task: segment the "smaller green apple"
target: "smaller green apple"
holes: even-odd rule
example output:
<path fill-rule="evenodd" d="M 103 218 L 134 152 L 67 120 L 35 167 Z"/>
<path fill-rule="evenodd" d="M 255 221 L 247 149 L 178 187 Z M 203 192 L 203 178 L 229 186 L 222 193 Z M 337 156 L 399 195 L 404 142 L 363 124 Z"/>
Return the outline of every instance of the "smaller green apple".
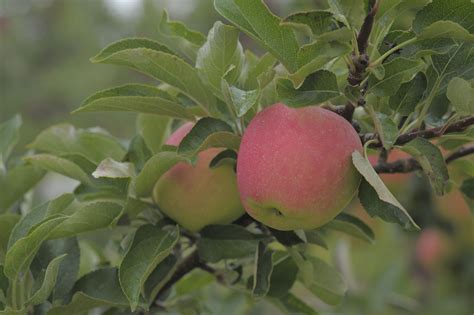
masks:
<path fill-rule="evenodd" d="M 183 162 L 176 165 L 164 174 L 156 183 L 153 192 L 153 199 L 160 208 L 162 212 L 188 230 L 195 232 L 210 224 L 228 224 L 240 217 L 244 212 L 243 207 L 240 202 L 235 172 L 232 165 L 222 165 L 214 169 L 209 168 L 209 163 L 222 149 L 212 148 L 199 153 L 197 162 L 195 166 Z M 184 137 L 193 127 L 193 123 L 187 123 L 175 131 L 165 143 L 169 145 L 178 145 Z"/>

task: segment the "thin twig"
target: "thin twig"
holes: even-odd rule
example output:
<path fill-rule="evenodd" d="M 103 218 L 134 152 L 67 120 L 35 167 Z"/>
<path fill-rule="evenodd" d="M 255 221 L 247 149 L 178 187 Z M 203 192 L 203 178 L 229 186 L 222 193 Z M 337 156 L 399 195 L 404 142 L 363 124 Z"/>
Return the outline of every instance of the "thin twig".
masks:
<path fill-rule="evenodd" d="M 375 171 L 380 174 L 383 173 L 409 173 L 421 169 L 421 167 L 417 161 L 412 158 L 407 159 L 402 159 L 389 163 L 384 163 L 379 161 L 374 167 Z M 446 164 L 450 163 L 453 161 L 471 154 L 474 154 L 474 146 L 467 146 L 459 149 L 448 156 L 445 160 Z"/>
<path fill-rule="evenodd" d="M 443 126 L 424 130 L 419 130 L 400 135 L 396 140 L 395 145 L 402 145 L 409 142 L 414 139 L 418 137 L 427 138 L 425 139 L 435 138 L 439 137 L 445 134 L 465 131 L 469 126 L 474 125 L 474 116 L 471 116 L 460 120 L 452 124 L 447 128 Z M 371 134 L 365 134 L 361 136 L 361 141 L 364 143 L 379 138 L 376 134 L 369 133 Z M 370 144 L 369 147 L 373 148 L 382 147 L 382 143 L 379 141 Z"/>

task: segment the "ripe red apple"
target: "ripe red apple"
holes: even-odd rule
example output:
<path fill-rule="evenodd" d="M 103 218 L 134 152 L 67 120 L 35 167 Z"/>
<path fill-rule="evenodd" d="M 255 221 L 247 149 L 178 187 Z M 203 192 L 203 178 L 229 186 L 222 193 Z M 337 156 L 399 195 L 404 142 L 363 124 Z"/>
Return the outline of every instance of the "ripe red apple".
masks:
<path fill-rule="evenodd" d="M 195 166 L 183 162 L 176 165 L 164 174 L 155 185 L 153 192 L 153 199 L 164 213 L 185 228 L 191 231 L 197 231 L 210 224 L 228 224 L 242 215 L 244 211 L 239 199 L 235 173 L 232 165 L 223 165 L 213 169 L 209 168 L 209 162 L 222 150 L 217 148 L 211 148 L 198 153 L 198 160 Z M 174 132 L 167 141 L 167 145 L 178 145 L 184 137 L 193 127 L 193 123 L 186 123 Z"/>
<path fill-rule="evenodd" d="M 290 108 L 282 104 L 274 104 L 257 114 L 250 123 L 242 138 L 237 164 L 237 179 L 242 203 L 250 216 L 273 228 L 281 230 L 308 229 L 319 227 L 334 218 L 350 201 L 356 193 L 360 180 L 360 175 L 352 164 L 351 155 L 355 150 L 362 150 L 361 142 L 355 130 L 345 119 L 334 113 L 316 106 L 311 106 L 298 109 Z"/>

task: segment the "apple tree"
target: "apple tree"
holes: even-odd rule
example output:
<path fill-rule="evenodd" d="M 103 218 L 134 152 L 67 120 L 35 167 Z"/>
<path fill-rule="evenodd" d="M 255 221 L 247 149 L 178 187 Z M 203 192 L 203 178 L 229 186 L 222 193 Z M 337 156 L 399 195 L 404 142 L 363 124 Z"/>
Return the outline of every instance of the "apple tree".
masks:
<path fill-rule="evenodd" d="M 372 243 L 376 235 L 363 220 L 343 210 L 353 198 L 358 198 L 368 215 L 414 232 L 421 228 L 385 185 L 379 174 L 418 172 L 427 178 L 439 196 L 450 190 L 460 190 L 472 208 L 473 204 L 474 102 L 474 4 L 469 0 L 389 0 L 324 0 L 324 9 L 294 13 L 286 17 L 275 16 L 262 0 L 214 0 L 214 6 L 225 22 L 217 21 L 206 36 L 163 14 L 155 38 L 126 38 L 110 44 L 90 60 L 94 63 L 123 66 L 149 76 L 148 84 L 131 83 L 93 93 L 73 113 L 122 111 L 137 112 L 135 137 L 119 140 L 101 128 L 80 129 L 68 124 L 53 125 L 36 136 L 24 156 L 11 156 L 22 124 L 19 115 L 0 124 L 0 314 L 84 314 L 93 309 L 104 314 L 163 314 L 167 312 L 216 314 L 224 312 L 198 293 L 211 281 L 240 293 L 247 303 L 263 300 L 275 305 L 284 314 L 315 314 L 319 312 L 303 300 L 311 294 L 329 306 L 341 303 L 349 287 L 336 266 L 309 250 L 314 246 L 332 250 L 325 240 L 336 231 Z M 78 181 L 74 190 L 40 205 L 32 205 L 27 194 L 50 171 Z M 395 17 L 416 11 L 408 29 L 394 27 Z M 238 39 L 248 35 L 264 52 L 258 54 L 244 48 Z M 463 174 L 451 180 L 447 164 L 463 160 Z M 406 152 L 406 157 L 394 160 L 388 159 L 394 150 Z M 220 296 L 224 303 L 233 303 L 229 297 Z"/>

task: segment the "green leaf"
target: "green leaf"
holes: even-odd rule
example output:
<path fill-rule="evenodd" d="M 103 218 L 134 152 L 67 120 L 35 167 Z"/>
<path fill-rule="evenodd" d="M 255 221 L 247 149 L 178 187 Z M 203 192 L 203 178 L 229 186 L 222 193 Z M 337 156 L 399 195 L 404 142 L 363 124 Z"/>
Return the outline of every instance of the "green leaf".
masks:
<path fill-rule="evenodd" d="M 459 77 L 468 80 L 474 79 L 474 44 L 470 43 L 464 43 L 454 46 L 447 54 L 439 55 L 435 55 L 431 57 L 433 66 L 428 69 L 427 73 L 429 92 L 436 86 L 436 82 L 439 81 L 439 85 L 437 94 L 445 92 L 449 82 L 455 77 Z"/>
<path fill-rule="evenodd" d="M 449 176 L 445 162 L 441 152 L 437 146 L 433 144 L 428 140 L 418 137 L 403 146 L 401 149 L 414 157 L 421 166 L 424 172 L 428 177 L 437 194 L 439 195 L 443 195 L 445 191 Z"/>
<path fill-rule="evenodd" d="M 469 31 L 474 31 L 474 24 L 472 21 L 472 13 L 474 9 L 474 4 L 469 0 L 456 0 L 442 1 L 438 0 L 430 3 L 418 12 L 412 26 L 415 32 L 419 33 L 434 23 L 441 20 L 446 20 L 456 22 Z"/>
<path fill-rule="evenodd" d="M 99 178 L 103 177 L 108 178 L 130 178 L 135 175 L 134 166 L 132 163 L 124 162 L 118 162 L 111 158 L 108 158 L 102 161 L 101 161 L 96 170 L 92 174 L 95 178 Z"/>
<path fill-rule="evenodd" d="M 94 308 L 105 306 L 112 306 L 125 307 L 129 306 L 127 299 L 121 290 L 118 278 L 118 270 L 115 268 L 103 268 L 95 271 L 82 277 L 74 286 L 74 293 L 72 300 L 69 304 L 55 306 L 48 311 L 47 315 L 62 315 L 66 314 L 71 315 L 81 315 Z"/>
<path fill-rule="evenodd" d="M 322 260 L 313 256 L 308 256 L 306 261 L 310 262 L 313 269 L 313 275 L 312 279 L 309 279 L 309 286 L 306 285 L 313 293 L 326 303 L 333 305 L 338 304 L 344 296 L 347 289 L 347 286 L 339 272 Z M 300 277 L 303 276 L 300 272 Z"/>
<path fill-rule="evenodd" d="M 53 259 L 46 269 L 42 283 L 39 289 L 27 300 L 26 305 L 35 305 L 43 303 L 50 295 L 54 288 L 58 274 L 60 265 L 62 261 L 66 256 L 68 254 L 64 254 Z"/>
<path fill-rule="evenodd" d="M 174 289 L 177 296 L 184 296 L 192 294 L 201 290 L 215 281 L 214 276 L 209 273 L 197 268 L 189 272 L 175 284 Z"/>
<path fill-rule="evenodd" d="M 424 63 L 420 60 L 414 60 L 403 58 L 397 58 L 384 64 L 385 74 L 382 80 L 377 79 L 373 73 L 369 77 L 369 91 L 380 97 L 395 95 L 402 84 L 411 80 L 416 73 L 423 69 Z"/>
<path fill-rule="evenodd" d="M 94 63 L 103 63 L 127 66 L 146 74 L 156 79 L 169 84 L 175 87 L 209 111 L 213 113 L 215 104 L 215 97 L 206 89 L 198 75 L 197 70 L 183 60 L 176 56 L 171 54 L 165 50 L 155 49 L 148 47 L 144 48 L 141 44 L 133 39 L 126 39 L 111 44 L 96 56 L 91 59 Z"/>
<path fill-rule="evenodd" d="M 251 52 L 247 50 L 245 53 L 246 57 L 246 62 L 242 70 L 241 77 L 239 80 L 242 84 L 242 87 L 246 90 L 254 90 L 258 88 L 263 89 L 273 79 L 275 72 L 273 68 L 276 62 L 276 60 L 271 54 L 267 53 L 259 58 Z"/>
<path fill-rule="evenodd" d="M 239 36 L 239 31 L 232 26 L 225 25 L 218 21 L 209 32 L 206 43 L 199 49 L 196 61 L 196 68 L 201 79 L 210 87 L 214 94 L 222 98 L 221 85 L 221 80 L 225 74 L 226 80 L 231 84 L 235 83 L 238 78 L 242 68 L 244 61 L 243 49 L 238 40 Z M 229 66 L 233 66 L 232 70 L 228 72 Z"/>
<path fill-rule="evenodd" d="M 365 16 L 364 1 L 342 0 L 328 0 L 328 3 L 332 12 L 334 13 L 336 19 L 344 23 L 348 26 L 351 26 L 356 29 L 359 29 L 363 21 Z"/>
<path fill-rule="evenodd" d="M 352 154 L 352 160 L 354 165 L 361 175 L 364 177 L 359 188 L 359 198 L 363 206 L 370 216 L 379 216 L 385 221 L 398 223 L 408 230 L 417 230 L 419 228 L 402 205 L 398 201 L 386 187 L 383 182 L 373 168 L 368 160 L 357 151 Z"/>
<path fill-rule="evenodd" d="M 123 205 L 119 203 L 108 201 L 97 201 L 81 204 L 73 213 L 63 217 L 64 221 L 52 230 L 48 237 L 50 239 L 60 238 L 73 236 L 81 233 L 109 227 L 112 224 L 116 222 L 121 215 L 123 210 Z"/>
<path fill-rule="evenodd" d="M 208 225 L 201 230 L 201 237 L 197 243 L 199 255 L 203 260 L 210 262 L 217 262 L 222 259 L 228 259 L 245 257 L 254 254 L 257 247 L 258 242 L 268 238 L 268 236 L 252 234 L 251 232 L 240 226 L 234 225 Z"/>
<path fill-rule="evenodd" d="M 293 285 L 296 280 L 297 276 L 298 268 L 293 259 L 289 256 L 274 262 L 273 269 L 270 279 L 270 288 L 266 296 L 277 298 L 281 298 L 288 294 L 289 291 Z M 277 257 L 273 254 L 273 258 Z"/>
<path fill-rule="evenodd" d="M 296 57 L 298 50 L 298 44 L 295 35 L 289 26 L 280 25 L 281 19 L 270 12 L 266 5 L 260 0 L 214 0 L 215 9 L 224 17 L 238 27 L 244 32 L 255 40 L 278 59 L 290 72 L 296 71 L 297 67 Z"/>
<path fill-rule="evenodd" d="M 466 179 L 462 184 L 459 190 L 463 193 L 470 208 L 472 213 L 474 213 L 474 178 L 473 177 Z"/>
<path fill-rule="evenodd" d="M 6 276 L 10 279 L 14 280 L 16 279 L 27 271 L 36 253 L 42 244 L 49 236 L 54 228 L 63 222 L 65 218 L 54 216 L 45 220 L 24 237 L 15 242 L 8 251 L 5 258 L 5 262 L 4 271 Z"/>
<path fill-rule="evenodd" d="M 139 84 L 127 84 L 121 86 L 97 92 L 85 100 L 75 112 L 119 111 L 126 111 L 158 115 L 189 120 L 194 120 L 193 114 L 189 112 L 187 108 L 180 103 L 166 92 L 158 88 L 151 86 Z"/>
<path fill-rule="evenodd" d="M 45 174 L 44 170 L 33 165 L 28 165 L 22 164 L 10 169 L 6 175 L 0 174 L 0 188 L 2 192 L 0 195 L 0 213 L 5 211 L 15 202 L 24 196 L 25 193 L 27 192 L 41 180 Z"/>
<path fill-rule="evenodd" d="M 306 78 L 302 86 L 298 89 L 294 89 L 290 80 L 284 79 L 279 79 L 277 82 L 277 92 L 280 99 L 286 104 L 293 107 L 299 107 L 319 104 L 341 95 L 339 91 L 335 74 L 325 70 L 321 70 L 312 74 Z"/>
<path fill-rule="evenodd" d="M 398 136 L 399 132 L 398 128 L 396 124 L 391 117 L 382 113 L 378 112 L 376 114 L 375 127 L 381 139 L 383 146 L 386 150 L 390 150 L 394 144 Z"/>
<path fill-rule="evenodd" d="M 260 97 L 260 90 L 255 90 L 245 91 L 238 88 L 234 86 L 230 86 L 226 80 L 222 80 L 221 84 L 222 90 L 222 94 L 224 99 L 233 109 L 236 114 L 239 118 L 244 116 L 250 109 L 257 105 Z"/>
<path fill-rule="evenodd" d="M 171 122 L 171 118 L 154 115 L 146 114 L 139 114 L 137 117 L 137 131 L 143 138 L 148 148 L 155 154 L 159 152 L 162 145 L 164 144 L 170 128 Z"/>
<path fill-rule="evenodd" d="M 8 213 L 0 215 L 0 261 L 3 261 L 2 257 L 6 252 L 9 238 L 14 227 L 20 219 L 20 216 L 17 214 L 11 213 Z"/>
<path fill-rule="evenodd" d="M 448 38 L 456 40 L 465 41 L 474 41 L 474 35 L 469 33 L 467 30 L 457 23 L 450 21 L 438 21 L 425 28 L 418 34 L 417 39 L 419 40 L 423 40 L 441 38 Z"/>
<path fill-rule="evenodd" d="M 338 38 L 337 40 L 317 40 L 313 43 L 302 46 L 298 52 L 297 62 L 298 60 L 298 70 L 288 76 L 293 83 L 293 87 L 297 88 L 301 86 L 305 80 L 307 76 L 317 71 L 322 69 L 332 60 L 348 53 L 352 50 L 351 46 L 346 43 L 341 43 Z M 347 35 L 347 29 L 343 29 L 336 31 L 340 35 Z"/>
<path fill-rule="evenodd" d="M 328 246 L 326 242 L 319 232 L 316 230 L 309 230 L 304 232 L 308 243 L 314 244 L 322 247 L 323 248 L 328 249 Z"/>
<path fill-rule="evenodd" d="M 228 149 L 220 152 L 212 159 L 209 165 L 210 168 L 216 168 L 222 165 L 227 164 L 236 165 L 237 155 L 236 151 Z"/>
<path fill-rule="evenodd" d="M 51 216 L 66 211 L 68 211 L 68 207 L 71 206 L 71 210 L 76 204 L 72 202 L 74 201 L 74 195 L 69 193 L 60 195 L 60 196 L 52 200 L 33 208 L 33 209 L 21 218 L 14 228 L 11 234 L 10 238 L 8 242 L 8 248 L 10 248 L 15 242 L 21 238 L 25 237 L 32 228 L 36 225 L 43 221 L 47 216 Z"/>
<path fill-rule="evenodd" d="M 187 161 L 184 157 L 177 155 L 176 152 L 164 151 L 156 154 L 146 162 L 142 170 L 136 177 L 134 182 L 135 192 L 137 196 L 141 197 L 150 195 L 152 191 L 155 184 L 162 175 L 175 165 L 180 162 Z"/>
<path fill-rule="evenodd" d="M 336 24 L 333 18 L 333 13 L 326 11 L 316 11 L 297 12 L 290 15 L 283 19 L 281 23 L 296 28 L 296 29 L 307 28 L 309 34 L 318 35 L 334 30 L 336 28 Z"/>
<path fill-rule="evenodd" d="M 270 288 L 270 278 L 272 273 L 273 267 L 272 261 L 273 251 L 267 248 L 263 242 L 259 242 L 257 247 L 255 259 L 254 270 L 252 293 L 253 296 L 258 298 L 263 297 L 267 294 Z"/>
<path fill-rule="evenodd" d="M 175 255 L 169 255 L 161 262 L 158 265 L 152 272 L 149 276 L 144 285 L 143 291 L 145 296 L 149 301 L 153 301 L 166 282 L 170 279 L 177 267 L 177 263 L 178 261 Z"/>
<path fill-rule="evenodd" d="M 399 89 L 396 94 L 390 97 L 389 102 L 390 108 L 402 115 L 406 116 L 410 114 L 414 111 L 416 106 L 421 100 L 427 85 L 426 76 L 420 71 L 412 80 L 401 85 Z"/>
<path fill-rule="evenodd" d="M 331 221 L 324 226 L 328 228 L 339 231 L 368 242 L 373 243 L 375 239 L 374 233 L 370 227 L 358 218 L 349 214 L 345 213 L 340 213 Z"/>
<path fill-rule="evenodd" d="M 289 314 L 296 314 L 315 315 L 319 314 L 312 308 L 295 295 L 290 293 L 278 299 L 272 299 L 272 302 L 281 308 Z"/>
<path fill-rule="evenodd" d="M 71 297 L 69 295 L 73 287 L 78 275 L 80 260 L 80 251 L 78 242 L 76 238 L 64 238 L 66 239 L 50 240 L 44 242 L 38 251 L 31 265 L 31 271 L 34 278 L 37 279 L 43 276 L 50 263 L 57 257 L 62 255 L 66 255 L 60 264 L 54 287 L 52 293 L 51 301 L 58 303 L 62 303 Z"/>
<path fill-rule="evenodd" d="M 206 39 L 204 35 L 199 32 L 190 29 L 180 21 L 169 21 L 167 12 L 163 11 L 158 27 L 158 33 L 157 37 L 158 41 L 164 44 L 177 54 L 184 58 L 186 58 L 193 62 L 196 60 L 197 51 L 204 43 Z"/>
<path fill-rule="evenodd" d="M 77 129 L 72 125 L 68 124 L 60 124 L 48 128 L 40 133 L 32 143 L 28 145 L 29 148 L 59 155 L 79 155 L 96 164 L 109 156 L 117 160 L 121 160 L 125 156 L 125 151 L 121 144 L 114 138 L 102 130 L 97 131 Z"/>
<path fill-rule="evenodd" d="M 37 154 L 24 158 L 30 163 L 37 166 L 49 171 L 55 172 L 79 181 L 87 185 L 92 186 L 93 184 L 88 174 L 83 171 L 82 168 L 73 162 L 67 159 L 59 157 L 49 154 Z"/>
<path fill-rule="evenodd" d="M 199 152 L 212 147 L 216 147 L 232 149 L 237 151 L 240 144 L 240 137 L 234 134 L 232 129 L 228 124 L 221 120 L 210 117 L 204 117 L 198 121 L 187 135 L 182 140 L 178 148 L 178 154 L 188 157 L 192 157 L 199 153 Z"/>
<path fill-rule="evenodd" d="M 19 137 L 19 133 L 22 122 L 21 116 L 17 115 L 10 119 L 0 124 L 0 171 L 5 169 L 5 165 L 14 147 L 18 141 Z"/>
<path fill-rule="evenodd" d="M 152 225 L 143 225 L 136 232 L 132 244 L 121 263 L 119 270 L 119 278 L 122 289 L 130 303 L 133 312 L 138 305 L 140 294 L 147 279 L 153 271 L 171 252 L 179 238 L 179 231 L 177 226 L 170 230 L 162 230 Z"/>
<path fill-rule="evenodd" d="M 474 89 L 469 82 L 459 77 L 454 77 L 456 78 L 451 79 L 448 85 L 447 90 L 447 96 L 450 101 L 453 105 L 456 110 L 456 112 L 462 115 L 474 115 Z"/>

